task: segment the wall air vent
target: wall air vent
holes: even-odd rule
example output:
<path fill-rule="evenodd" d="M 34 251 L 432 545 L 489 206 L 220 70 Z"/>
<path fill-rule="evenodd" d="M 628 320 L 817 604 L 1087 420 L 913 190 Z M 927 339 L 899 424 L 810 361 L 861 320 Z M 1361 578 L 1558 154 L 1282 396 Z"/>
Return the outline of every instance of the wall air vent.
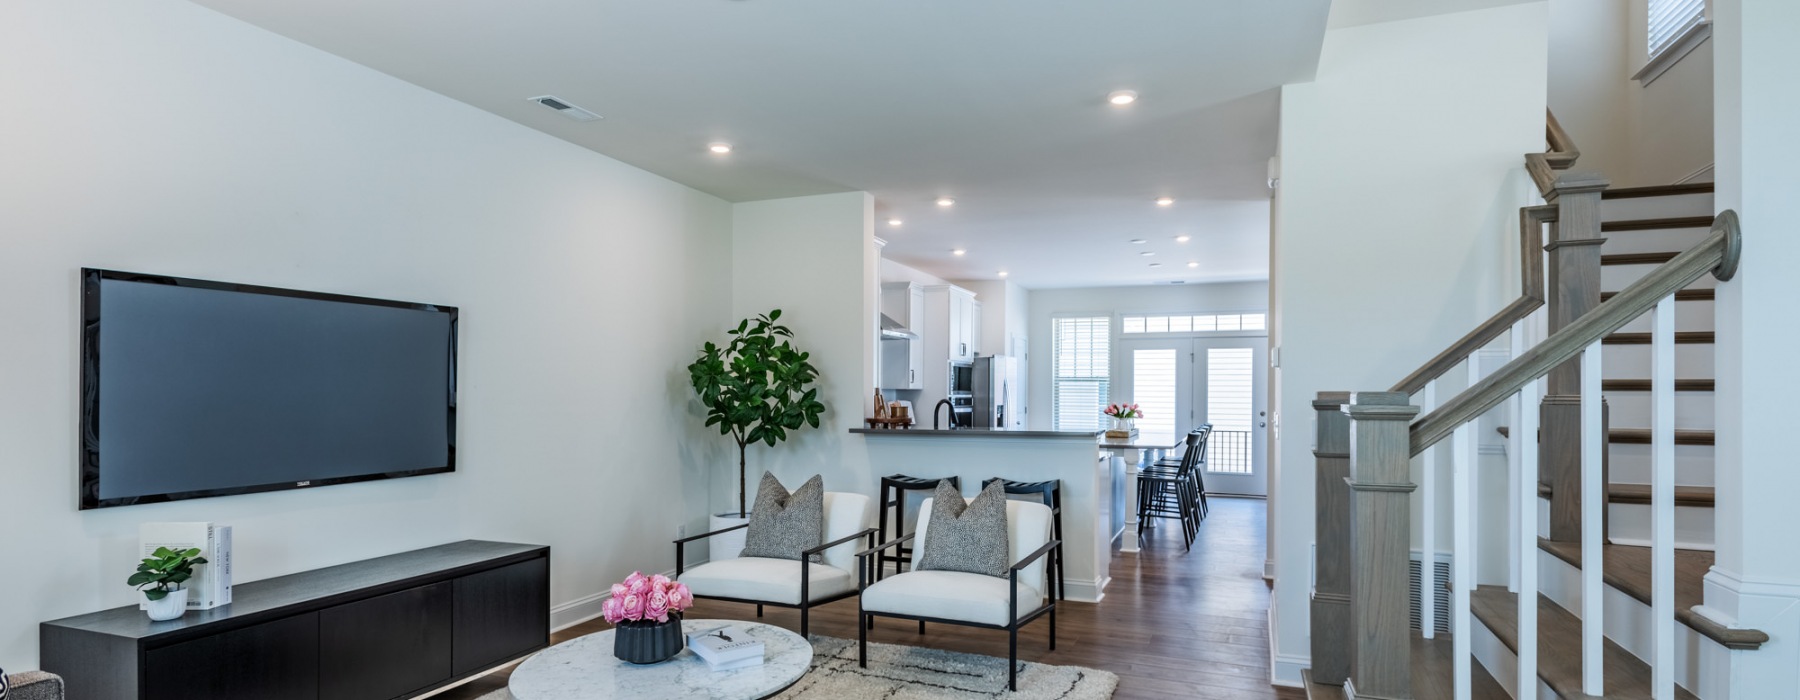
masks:
<path fill-rule="evenodd" d="M 545 95 L 531 98 L 531 101 L 552 109 L 572 120 L 584 122 L 599 120 L 601 116 L 592 112 L 573 105 L 567 101 L 553 95 Z"/>

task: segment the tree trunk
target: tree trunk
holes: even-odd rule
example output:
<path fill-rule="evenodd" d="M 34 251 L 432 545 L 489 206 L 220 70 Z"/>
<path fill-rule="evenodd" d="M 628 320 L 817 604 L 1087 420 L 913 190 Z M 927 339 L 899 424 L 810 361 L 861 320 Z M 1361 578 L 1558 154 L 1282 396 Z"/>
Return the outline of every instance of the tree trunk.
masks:
<path fill-rule="evenodd" d="M 740 462 L 739 517 L 747 517 L 747 496 L 746 443 L 739 441 L 740 455 Z"/>

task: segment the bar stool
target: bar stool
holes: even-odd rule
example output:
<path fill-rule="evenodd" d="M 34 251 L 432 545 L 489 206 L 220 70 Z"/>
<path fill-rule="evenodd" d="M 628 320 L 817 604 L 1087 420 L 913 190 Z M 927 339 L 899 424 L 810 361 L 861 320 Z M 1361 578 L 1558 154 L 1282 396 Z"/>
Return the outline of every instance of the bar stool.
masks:
<path fill-rule="evenodd" d="M 1035 495 L 1041 497 L 1043 504 L 1051 508 L 1053 519 L 1053 531 L 1055 539 L 1063 542 L 1062 512 L 1060 506 L 1060 480 L 1053 480 L 1037 482 L 1024 482 L 1003 479 L 997 477 L 984 480 L 982 486 L 984 490 L 995 481 L 1002 482 L 1004 492 L 1010 495 Z M 1055 575 L 1051 578 L 1052 596 L 1058 600 L 1066 599 L 1065 581 L 1066 567 L 1061 556 L 1054 558 Z"/>
<path fill-rule="evenodd" d="M 1203 519 L 1209 512 L 1204 477 L 1205 467 L 1207 463 L 1207 449 L 1213 425 L 1207 422 L 1190 432 L 1201 434 L 1198 458 L 1194 467 L 1189 473 L 1194 482 L 1193 493 L 1196 499 L 1198 516 Z M 1186 456 L 1185 453 L 1180 457 L 1159 460 L 1143 471 L 1157 475 L 1165 475 L 1177 472 Z"/>
<path fill-rule="evenodd" d="M 907 534 L 904 530 L 905 496 L 908 491 L 924 491 L 928 497 L 940 481 L 948 481 L 960 491 L 960 477 L 952 476 L 942 479 L 928 479 L 894 474 L 881 478 L 879 488 L 878 544 L 885 544 L 890 538 L 899 538 Z M 889 563 L 904 564 L 910 562 L 913 548 L 904 545 L 893 548 L 892 552 L 878 554 L 876 564 L 879 568 Z M 893 517 L 894 531 L 890 537 L 888 530 L 890 511 Z"/>

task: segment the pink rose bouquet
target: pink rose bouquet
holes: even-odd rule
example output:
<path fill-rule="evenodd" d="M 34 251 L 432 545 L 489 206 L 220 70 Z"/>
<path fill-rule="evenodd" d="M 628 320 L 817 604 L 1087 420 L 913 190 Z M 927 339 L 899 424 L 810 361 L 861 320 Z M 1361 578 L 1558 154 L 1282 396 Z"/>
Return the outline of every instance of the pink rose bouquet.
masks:
<path fill-rule="evenodd" d="M 1103 410 L 1103 414 L 1110 417 L 1118 419 L 1135 419 L 1143 417 L 1143 413 L 1137 404 L 1133 403 L 1123 404 L 1118 404 L 1110 404 Z"/>
<path fill-rule="evenodd" d="M 674 581 L 660 574 L 647 576 L 635 571 L 621 583 L 612 584 L 611 595 L 603 604 L 602 613 L 607 622 L 615 625 L 625 621 L 652 621 L 665 624 L 674 615 L 693 606 L 693 595 L 686 585 Z"/>

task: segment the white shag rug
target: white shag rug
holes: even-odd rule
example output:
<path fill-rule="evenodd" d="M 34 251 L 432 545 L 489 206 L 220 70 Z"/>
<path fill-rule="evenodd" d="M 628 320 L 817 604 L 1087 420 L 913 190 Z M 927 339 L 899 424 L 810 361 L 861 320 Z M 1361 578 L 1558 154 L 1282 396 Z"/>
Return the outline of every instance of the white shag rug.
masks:
<path fill-rule="evenodd" d="M 1119 678 L 1113 673 L 1089 668 L 1021 662 L 1018 678 L 1018 692 L 1006 691 L 1006 662 L 1004 658 L 901 645 L 870 642 L 868 668 L 860 668 L 857 662 L 857 644 L 852 640 L 814 636 L 814 661 L 806 676 L 775 698 L 782 700 L 957 700 L 981 698 L 1015 698 L 1019 700 L 1107 700 L 1113 697 Z M 509 692 L 501 690 L 484 696 L 478 700 L 512 700 Z"/>

